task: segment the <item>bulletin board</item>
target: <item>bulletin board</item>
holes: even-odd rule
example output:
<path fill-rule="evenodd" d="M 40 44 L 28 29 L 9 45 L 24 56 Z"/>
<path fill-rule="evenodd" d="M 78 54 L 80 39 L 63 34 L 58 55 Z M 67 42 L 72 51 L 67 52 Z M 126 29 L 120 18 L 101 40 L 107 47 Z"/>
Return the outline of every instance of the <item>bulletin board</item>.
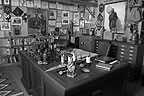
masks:
<path fill-rule="evenodd" d="M 121 1 L 121 2 L 106 4 L 105 7 L 105 15 L 104 24 L 106 31 L 110 32 L 108 31 L 110 31 L 109 24 L 109 14 L 107 12 L 107 7 L 110 6 L 113 8 L 114 8 L 114 10 L 117 14 L 118 17 L 116 26 L 117 30 L 117 32 L 124 32 L 125 21 L 126 13 L 126 2 L 125 1 Z"/>

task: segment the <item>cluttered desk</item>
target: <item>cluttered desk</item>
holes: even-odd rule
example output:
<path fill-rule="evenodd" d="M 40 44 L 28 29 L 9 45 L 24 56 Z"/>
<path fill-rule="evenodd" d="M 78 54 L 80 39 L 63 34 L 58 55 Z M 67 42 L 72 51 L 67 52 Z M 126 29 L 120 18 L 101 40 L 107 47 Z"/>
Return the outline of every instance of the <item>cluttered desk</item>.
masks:
<path fill-rule="evenodd" d="M 57 68 L 54 70 L 46 71 L 49 69 L 53 67 L 58 66 L 62 63 L 58 61 L 54 61 L 48 64 L 38 64 L 35 60 L 35 59 L 31 57 L 24 51 L 20 53 L 21 58 L 22 70 L 22 82 L 28 93 L 32 94 L 35 96 L 124 96 L 125 94 L 125 89 L 127 73 L 129 68 L 129 64 L 122 62 L 117 63 L 112 67 L 110 71 L 101 69 L 101 68 L 96 67 L 99 63 L 95 59 L 91 60 L 90 65 L 88 65 L 85 63 L 77 62 L 75 65 L 75 76 L 71 77 L 67 75 L 67 70 L 65 73 L 65 70 L 69 68 L 65 67 Z M 81 66 L 82 63 L 85 66 Z M 63 72 L 63 74 L 60 73 Z"/>

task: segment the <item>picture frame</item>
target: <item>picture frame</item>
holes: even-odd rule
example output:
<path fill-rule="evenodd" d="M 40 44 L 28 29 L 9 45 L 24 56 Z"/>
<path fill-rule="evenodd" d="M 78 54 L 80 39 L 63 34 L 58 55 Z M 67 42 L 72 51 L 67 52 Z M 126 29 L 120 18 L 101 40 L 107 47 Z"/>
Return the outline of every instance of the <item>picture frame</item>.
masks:
<path fill-rule="evenodd" d="M 55 26 L 56 25 L 56 21 L 54 20 L 48 20 L 49 27 L 50 26 Z"/>
<path fill-rule="evenodd" d="M 0 29 L 4 31 L 9 30 L 11 30 L 11 26 L 10 22 L 0 22 Z"/>
<path fill-rule="evenodd" d="M 85 24 L 84 20 L 80 20 L 79 23 L 80 21 L 80 28 L 84 28 L 84 22 Z"/>
<path fill-rule="evenodd" d="M 62 11 L 62 18 L 69 18 L 69 11 Z"/>
<path fill-rule="evenodd" d="M 79 25 L 79 17 L 80 19 L 79 13 L 74 13 L 74 25 Z"/>
<path fill-rule="evenodd" d="M 49 19 L 56 19 L 56 10 L 49 10 Z"/>
<path fill-rule="evenodd" d="M 126 4 L 128 4 L 124 1 L 120 1 L 122 2 L 118 2 L 105 4 L 105 13 L 104 17 L 105 17 L 104 21 L 104 25 L 107 32 L 108 30 L 110 33 L 111 29 L 110 31 L 109 21 L 109 17 L 110 13 L 109 15 L 108 10 L 110 7 L 114 9 L 114 11 L 117 15 L 118 18 L 116 22 L 116 30 L 117 32 L 120 31 L 124 30 L 125 26 L 124 28 L 125 24 L 126 12 Z"/>
<path fill-rule="evenodd" d="M 22 25 L 22 17 L 11 17 L 11 24 L 14 25 Z"/>
<path fill-rule="evenodd" d="M 69 19 L 62 19 L 62 24 L 64 25 L 68 25 L 69 23 Z"/>

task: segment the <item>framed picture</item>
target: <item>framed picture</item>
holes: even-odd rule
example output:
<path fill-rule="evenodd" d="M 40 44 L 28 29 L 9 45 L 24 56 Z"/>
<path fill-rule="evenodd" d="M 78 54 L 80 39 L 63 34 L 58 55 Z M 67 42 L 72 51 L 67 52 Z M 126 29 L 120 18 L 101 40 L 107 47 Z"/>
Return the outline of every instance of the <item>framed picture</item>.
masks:
<path fill-rule="evenodd" d="M 79 25 L 79 17 L 80 19 L 79 13 L 74 13 L 74 25 Z"/>
<path fill-rule="evenodd" d="M 126 12 L 125 14 L 126 10 L 126 2 L 124 1 L 122 2 L 113 3 L 107 4 L 105 6 L 105 14 L 104 18 L 105 16 L 104 23 L 104 24 L 106 31 L 114 31 L 112 30 L 119 31 L 124 30 L 125 22 Z M 113 17 L 115 17 L 111 15 L 114 15 L 114 13 L 116 18 L 117 17 L 115 20 L 113 19 L 112 18 Z M 113 20 L 115 21 L 113 22 L 111 22 L 112 19 Z M 110 11 L 113 10 L 113 12 Z M 108 17 L 112 17 L 110 18 Z"/>
<path fill-rule="evenodd" d="M 69 23 L 69 19 L 62 19 L 62 24 L 64 25 L 68 25 Z"/>
<path fill-rule="evenodd" d="M 62 17 L 65 18 L 69 18 L 69 11 L 62 11 Z"/>
<path fill-rule="evenodd" d="M 11 17 L 11 24 L 14 25 L 22 25 L 22 17 Z"/>
<path fill-rule="evenodd" d="M 11 26 L 10 22 L 0 22 L 0 26 L 1 30 L 11 30 Z"/>
<path fill-rule="evenodd" d="M 56 21 L 54 20 L 48 20 L 49 26 L 55 26 L 56 25 Z"/>
<path fill-rule="evenodd" d="M 84 20 L 80 20 L 80 28 L 84 28 Z"/>
<path fill-rule="evenodd" d="M 49 19 L 56 19 L 56 10 L 49 10 Z"/>

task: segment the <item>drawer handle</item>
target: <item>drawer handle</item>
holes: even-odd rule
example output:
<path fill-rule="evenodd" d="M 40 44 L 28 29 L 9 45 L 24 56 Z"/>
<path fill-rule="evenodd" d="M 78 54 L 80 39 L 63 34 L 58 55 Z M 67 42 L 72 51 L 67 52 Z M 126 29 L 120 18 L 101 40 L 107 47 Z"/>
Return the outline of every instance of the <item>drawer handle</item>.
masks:
<path fill-rule="evenodd" d="M 133 54 L 128 54 L 131 56 L 133 56 Z"/>
<path fill-rule="evenodd" d="M 130 52 L 135 52 L 132 50 L 130 50 Z"/>
<path fill-rule="evenodd" d="M 120 45 L 123 47 L 125 47 L 125 45 Z"/>
<path fill-rule="evenodd" d="M 124 52 L 124 49 L 120 49 L 123 50 Z"/>
<path fill-rule="evenodd" d="M 130 61 L 128 61 L 128 63 L 133 63 Z"/>
<path fill-rule="evenodd" d="M 131 60 L 132 60 L 132 58 L 128 58 Z"/>
<path fill-rule="evenodd" d="M 124 52 L 121 52 L 121 54 L 124 54 Z"/>
<path fill-rule="evenodd" d="M 125 57 L 121 55 L 120 57 L 124 58 L 122 57 Z"/>
<path fill-rule="evenodd" d="M 130 47 L 132 49 L 135 47 Z"/>

